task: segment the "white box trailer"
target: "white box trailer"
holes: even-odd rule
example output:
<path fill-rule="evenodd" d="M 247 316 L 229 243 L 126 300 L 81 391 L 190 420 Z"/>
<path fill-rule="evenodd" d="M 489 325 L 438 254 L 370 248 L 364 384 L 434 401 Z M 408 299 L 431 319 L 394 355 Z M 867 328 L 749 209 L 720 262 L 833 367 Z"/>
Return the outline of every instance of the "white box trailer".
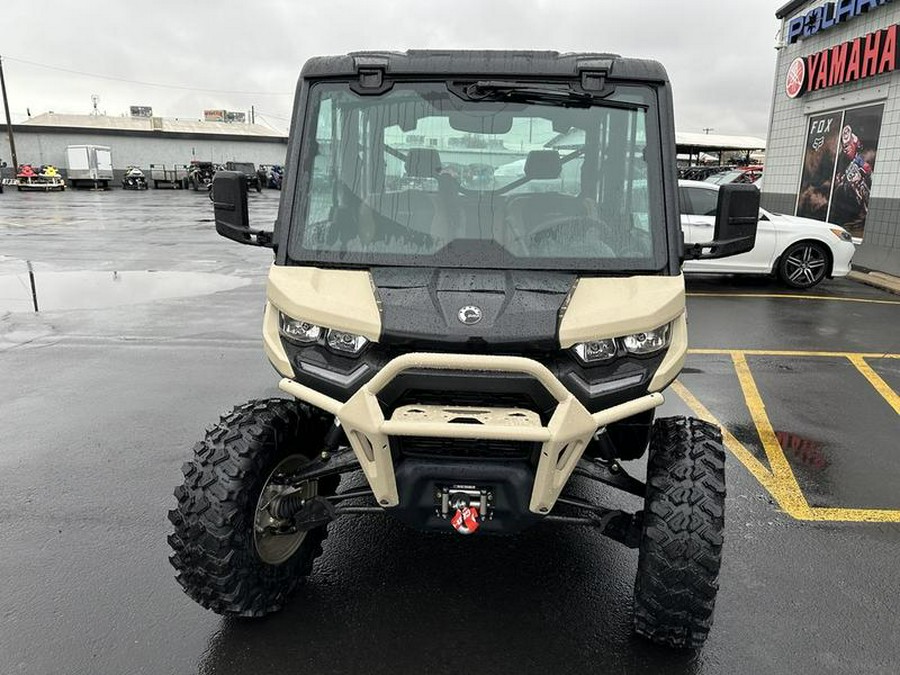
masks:
<path fill-rule="evenodd" d="M 90 187 L 96 189 L 108 189 L 113 177 L 112 157 L 110 147 L 90 145 L 73 145 L 66 148 L 68 172 L 67 177 L 70 185 L 74 188 L 83 187 Z"/>

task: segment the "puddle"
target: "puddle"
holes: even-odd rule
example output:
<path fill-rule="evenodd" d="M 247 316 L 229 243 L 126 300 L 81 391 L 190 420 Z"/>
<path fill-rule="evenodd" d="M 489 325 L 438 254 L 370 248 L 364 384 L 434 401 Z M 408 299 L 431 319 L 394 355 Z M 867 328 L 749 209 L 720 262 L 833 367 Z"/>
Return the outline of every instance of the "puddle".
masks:
<path fill-rule="evenodd" d="M 83 309 L 96 309 L 162 300 L 199 296 L 237 288 L 252 283 L 250 279 L 212 273 L 167 271 L 83 271 L 51 272 L 35 270 L 33 274 L 34 291 L 28 271 L 13 275 L 0 275 L 0 311 L 19 312 L 33 312 L 35 299 L 39 311 Z"/>

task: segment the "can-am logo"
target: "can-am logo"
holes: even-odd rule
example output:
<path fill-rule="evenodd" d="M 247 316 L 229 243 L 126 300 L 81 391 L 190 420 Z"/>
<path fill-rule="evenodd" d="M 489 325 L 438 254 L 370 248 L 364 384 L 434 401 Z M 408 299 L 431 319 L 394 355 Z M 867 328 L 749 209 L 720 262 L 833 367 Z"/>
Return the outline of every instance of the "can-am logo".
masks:
<path fill-rule="evenodd" d="M 898 32 L 900 25 L 893 25 L 885 29 L 880 30 L 805 57 L 795 59 L 789 67 L 785 83 L 785 91 L 789 98 L 796 98 L 807 92 L 820 90 L 890 72 L 898 67 Z"/>
<path fill-rule="evenodd" d="M 832 2 L 828 2 L 792 19 L 788 24 L 787 37 L 788 44 L 793 44 L 800 40 L 810 37 L 840 24 L 845 23 L 863 14 L 893 1 L 894 0 L 837 0 Z"/>

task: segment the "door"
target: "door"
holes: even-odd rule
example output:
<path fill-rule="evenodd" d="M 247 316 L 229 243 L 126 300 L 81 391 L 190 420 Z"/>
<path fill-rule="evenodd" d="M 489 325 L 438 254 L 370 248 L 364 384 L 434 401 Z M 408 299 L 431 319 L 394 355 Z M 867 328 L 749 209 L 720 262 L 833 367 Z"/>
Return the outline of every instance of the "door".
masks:
<path fill-rule="evenodd" d="M 104 148 L 97 148 L 96 151 L 97 170 L 98 178 L 103 179 L 112 179 L 113 173 L 111 155 L 111 150 Z"/>

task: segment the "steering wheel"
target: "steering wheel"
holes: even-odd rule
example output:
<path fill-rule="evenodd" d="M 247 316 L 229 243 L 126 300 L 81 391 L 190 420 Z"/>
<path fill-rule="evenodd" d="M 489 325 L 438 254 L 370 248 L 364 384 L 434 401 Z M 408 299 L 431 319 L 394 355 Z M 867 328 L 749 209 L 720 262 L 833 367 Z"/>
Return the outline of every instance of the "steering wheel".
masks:
<path fill-rule="evenodd" d="M 584 253 L 584 257 L 597 257 L 602 258 L 617 257 L 615 250 L 604 241 L 604 233 L 608 231 L 608 225 L 602 220 L 586 216 L 566 216 L 552 219 L 541 224 L 539 228 L 520 242 L 527 251 L 531 253 L 552 244 L 555 240 L 566 237 L 566 231 L 570 229 L 572 238 L 580 241 L 577 248 Z"/>

